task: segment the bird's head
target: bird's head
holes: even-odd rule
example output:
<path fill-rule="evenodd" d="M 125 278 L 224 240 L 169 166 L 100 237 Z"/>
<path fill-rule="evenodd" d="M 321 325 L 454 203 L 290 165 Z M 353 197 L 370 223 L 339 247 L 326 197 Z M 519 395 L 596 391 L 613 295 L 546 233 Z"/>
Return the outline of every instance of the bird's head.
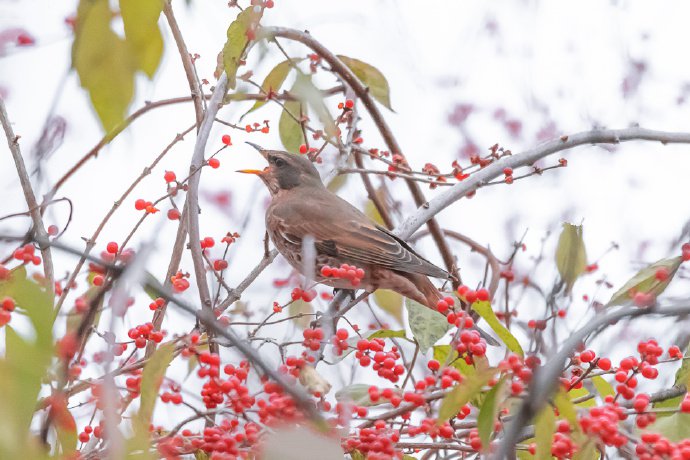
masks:
<path fill-rule="evenodd" d="M 282 190 L 289 190 L 299 187 L 323 187 L 318 171 L 307 157 L 282 151 L 266 150 L 255 144 L 247 143 L 257 150 L 268 161 L 268 166 L 262 170 L 247 169 L 238 171 L 242 173 L 253 174 L 259 176 L 269 190 L 272 196 L 278 193 Z"/>

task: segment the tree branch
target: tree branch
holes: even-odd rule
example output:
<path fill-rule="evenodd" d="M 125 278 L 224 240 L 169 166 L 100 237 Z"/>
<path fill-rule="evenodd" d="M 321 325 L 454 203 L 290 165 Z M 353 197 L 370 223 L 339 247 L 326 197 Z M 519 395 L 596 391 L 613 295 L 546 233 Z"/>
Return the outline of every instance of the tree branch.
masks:
<path fill-rule="evenodd" d="M 211 296 L 206 278 L 206 270 L 202 255 L 202 249 L 200 245 L 199 214 L 199 188 L 202 166 L 205 160 L 205 149 L 212 126 L 221 104 L 227 88 L 227 76 L 224 72 L 218 81 L 210 101 L 199 130 L 190 167 L 189 186 L 186 199 L 188 210 L 188 228 L 189 242 L 200 299 L 201 307 L 207 314 L 212 314 Z M 210 340 L 210 352 L 218 353 L 218 345 Z M 211 338 L 211 331 L 209 331 L 209 339 Z"/>
<path fill-rule="evenodd" d="M 602 143 L 615 144 L 626 141 L 639 140 L 657 141 L 663 144 L 672 143 L 690 143 L 690 133 L 679 133 L 658 131 L 641 128 L 630 128 L 614 130 L 594 130 L 582 132 L 547 142 L 535 148 L 522 153 L 504 157 L 497 161 L 474 173 L 468 178 L 442 193 L 421 207 L 412 215 L 405 220 L 396 230 L 396 234 L 404 239 L 408 238 L 427 221 L 456 201 L 479 188 L 492 179 L 503 175 L 503 169 L 509 167 L 514 169 L 533 164 L 537 161 L 549 155 L 581 145 Z"/>
<path fill-rule="evenodd" d="M 180 56 L 189 86 L 196 116 L 197 130 L 200 128 L 204 115 L 204 110 L 202 103 L 203 92 L 195 73 L 193 64 L 172 9 L 171 0 L 166 0 L 164 4 L 163 11 L 169 25 Z"/>
<path fill-rule="evenodd" d="M 33 230 L 38 238 L 39 242 L 39 246 L 43 259 L 43 265 L 44 273 L 52 292 L 54 280 L 54 274 L 52 256 L 49 245 L 47 244 L 48 236 L 42 219 L 41 208 L 38 204 L 33 190 L 19 146 L 18 141 L 19 137 L 14 134 L 5 106 L 4 99 L 0 97 L 0 121 L 2 125 L 7 139 L 8 145 L 14 161 L 26 202 L 33 224 Z"/>

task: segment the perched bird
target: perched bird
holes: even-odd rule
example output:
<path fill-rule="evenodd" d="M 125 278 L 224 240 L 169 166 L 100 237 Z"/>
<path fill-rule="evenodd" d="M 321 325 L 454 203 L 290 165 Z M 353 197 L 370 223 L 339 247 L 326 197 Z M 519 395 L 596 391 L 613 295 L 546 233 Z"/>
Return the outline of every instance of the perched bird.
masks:
<path fill-rule="evenodd" d="M 320 269 L 325 266 L 339 267 L 343 264 L 353 265 L 365 271 L 358 287 L 370 292 L 380 288 L 392 290 L 435 310 L 438 300 L 444 298 L 427 276 L 445 279 L 449 277 L 448 273 L 422 257 L 405 242 L 386 229 L 378 225 L 349 203 L 328 190 L 323 184 L 317 170 L 309 159 L 303 156 L 281 151 L 266 150 L 251 143 L 269 163 L 264 170 L 242 170 L 238 172 L 258 175 L 269 190 L 272 198 L 266 213 L 266 229 L 274 245 L 293 267 L 303 273 L 302 259 L 303 255 L 302 247 L 305 237 L 313 237 L 315 251 L 314 276 L 315 281 L 337 288 L 353 289 L 350 280 L 322 276 Z"/>

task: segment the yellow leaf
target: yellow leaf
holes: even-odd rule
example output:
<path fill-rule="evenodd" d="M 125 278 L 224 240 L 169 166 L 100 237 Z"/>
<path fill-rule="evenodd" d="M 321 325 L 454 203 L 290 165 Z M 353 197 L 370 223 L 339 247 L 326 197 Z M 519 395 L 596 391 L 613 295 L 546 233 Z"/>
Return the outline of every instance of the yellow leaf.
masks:
<path fill-rule="evenodd" d="M 383 74 L 376 68 L 360 60 L 341 55 L 337 57 L 347 65 L 363 84 L 368 87 L 370 93 L 375 99 L 389 109 L 392 110 L 390 100 L 390 91 L 388 83 Z"/>
<path fill-rule="evenodd" d="M 373 296 L 376 304 L 385 311 L 395 318 L 399 324 L 404 324 L 403 315 L 403 304 L 404 300 L 403 296 L 391 290 L 383 289 L 379 289 L 374 292 Z"/>
<path fill-rule="evenodd" d="M 152 78 L 161 60 L 163 49 L 163 39 L 158 24 L 158 20 L 163 7 L 163 0 L 120 0 L 120 9 L 125 31 L 126 41 L 130 48 L 131 53 L 139 68 L 150 78 Z"/>
<path fill-rule="evenodd" d="M 72 64 L 80 78 L 81 86 L 88 91 L 93 106 L 105 130 L 110 131 L 124 120 L 126 112 L 134 93 L 134 77 L 135 63 L 130 53 L 130 47 L 110 27 L 111 13 L 108 0 L 81 0 L 77 12 L 75 36 L 72 48 Z"/>
<path fill-rule="evenodd" d="M 556 254 L 556 263 L 560 276 L 566 286 L 566 292 L 570 292 L 576 280 L 586 270 L 586 252 L 583 239 L 583 227 L 567 223 L 563 223 L 563 229 L 559 238 Z"/>
<path fill-rule="evenodd" d="M 228 86 L 233 90 L 236 86 L 236 77 L 238 69 L 243 59 L 248 45 L 250 41 L 247 36 L 248 29 L 255 28 L 261 18 L 263 10 L 260 8 L 256 9 L 252 6 L 248 7 L 237 16 L 236 20 L 231 23 L 227 31 L 227 40 L 222 51 L 224 68 L 228 78 Z"/>

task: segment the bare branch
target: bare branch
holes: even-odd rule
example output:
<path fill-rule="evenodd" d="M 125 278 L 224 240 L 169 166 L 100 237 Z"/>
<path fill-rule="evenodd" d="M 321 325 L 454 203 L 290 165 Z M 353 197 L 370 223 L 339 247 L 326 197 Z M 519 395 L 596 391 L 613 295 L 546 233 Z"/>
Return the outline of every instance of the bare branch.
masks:
<path fill-rule="evenodd" d="M 202 165 L 204 164 L 205 149 L 212 126 L 222 102 L 227 86 L 227 75 L 224 73 L 219 80 L 210 100 L 209 105 L 199 130 L 190 167 L 189 187 L 186 199 L 186 204 L 188 208 L 188 228 L 189 242 L 202 309 L 207 314 L 213 316 L 212 311 L 211 297 L 206 277 L 205 265 L 202 256 L 200 242 L 199 217 L 199 203 L 198 196 Z M 210 350 L 214 353 L 218 353 L 218 345 L 211 341 Z"/>
<path fill-rule="evenodd" d="M 54 281 L 54 274 L 52 258 L 49 245 L 44 242 L 48 242 L 48 236 L 42 219 L 41 210 L 37 202 L 18 143 L 18 138 L 14 133 L 5 106 L 4 99 L 0 97 L 0 118 L 17 171 L 26 202 L 33 222 L 33 230 L 40 241 L 39 246 L 43 259 L 44 274 L 52 290 Z"/>
<path fill-rule="evenodd" d="M 468 178 L 452 187 L 425 204 L 409 217 L 397 228 L 395 233 L 404 239 L 410 236 L 426 222 L 453 203 L 495 178 L 503 175 L 503 169 L 509 167 L 514 169 L 533 164 L 540 159 L 558 152 L 582 145 L 599 143 L 614 144 L 627 141 L 638 140 L 657 141 L 663 144 L 672 143 L 690 143 L 690 133 L 680 133 L 657 131 L 637 127 L 628 129 L 608 130 L 593 130 L 562 137 L 545 143 L 535 148 L 522 153 L 504 157 L 497 161 L 474 173 Z"/>

